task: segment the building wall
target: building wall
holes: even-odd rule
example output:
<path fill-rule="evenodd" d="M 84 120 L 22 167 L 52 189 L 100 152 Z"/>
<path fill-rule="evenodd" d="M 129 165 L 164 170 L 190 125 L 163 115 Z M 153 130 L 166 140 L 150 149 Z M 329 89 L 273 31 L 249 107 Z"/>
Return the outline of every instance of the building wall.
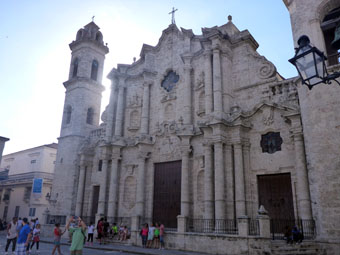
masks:
<path fill-rule="evenodd" d="M 299 86 L 299 96 L 306 149 L 307 162 L 313 212 L 313 216 L 317 223 L 318 238 L 324 240 L 338 240 L 340 235 L 340 223 L 339 218 L 340 198 L 338 194 L 340 194 L 340 179 L 339 175 L 340 165 L 339 149 L 340 141 L 340 115 L 338 111 L 340 91 L 338 85 L 334 82 L 330 85 L 317 85 L 311 92 L 304 86 Z M 287 7 L 291 17 L 291 22 L 294 41 L 297 48 L 297 40 L 302 35 L 307 35 L 310 39 L 311 43 L 320 49 L 321 51 L 326 52 L 325 42 L 323 36 L 320 25 L 323 19 L 328 12 L 340 6 L 339 1 L 323 0 L 303 0 L 301 1 L 284 1 Z M 339 66 L 332 67 L 333 71 L 339 71 Z"/>

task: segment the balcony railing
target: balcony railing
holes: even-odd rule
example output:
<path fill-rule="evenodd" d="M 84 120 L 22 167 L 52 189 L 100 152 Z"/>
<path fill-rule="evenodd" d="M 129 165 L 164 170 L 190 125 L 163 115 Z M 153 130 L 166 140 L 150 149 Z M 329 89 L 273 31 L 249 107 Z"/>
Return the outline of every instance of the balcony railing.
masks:
<path fill-rule="evenodd" d="M 219 219 L 215 220 L 203 219 L 189 219 L 188 222 L 188 232 L 205 233 L 226 234 L 236 235 L 238 234 L 238 230 L 237 221 L 232 219 Z"/>
<path fill-rule="evenodd" d="M 259 222 L 257 219 L 249 219 L 248 226 L 248 234 L 253 236 L 257 236 L 260 235 Z"/>
<path fill-rule="evenodd" d="M 54 224 L 59 223 L 61 225 L 65 225 L 66 223 L 66 216 L 62 215 L 47 215 L 45 224 Z"/>
<path fill-rule="evenodd" d="M 310 240 L 314 239 L 316 234 L 315 221 L 313 220 L 303 220 L 301 219 L 297 220 L 275 219 L 271 219 L 270 225 L 271 227 L 272 240 L 283 240 L 284 238 L 285 232 L 290 231 L 292 230 L 294 226 L 298 227 L 298 228 L 301 232 L 302 233 L 305 240 Z"/>

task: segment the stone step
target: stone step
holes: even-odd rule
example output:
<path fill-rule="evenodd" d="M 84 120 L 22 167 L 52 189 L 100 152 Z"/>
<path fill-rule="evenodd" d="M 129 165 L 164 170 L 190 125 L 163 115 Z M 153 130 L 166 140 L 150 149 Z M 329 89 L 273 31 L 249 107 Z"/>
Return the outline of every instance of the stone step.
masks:
<path fill-rule="evenodd" d="M 282 241 L 273 241 L 272 244 L 271 248 L 272 252 L 273 255 L 316 255 L 320 254 L 320 250 L 318 245 L 313 242 L 304 242 L 300 244 L 287 244 L 286 242 Z"/>

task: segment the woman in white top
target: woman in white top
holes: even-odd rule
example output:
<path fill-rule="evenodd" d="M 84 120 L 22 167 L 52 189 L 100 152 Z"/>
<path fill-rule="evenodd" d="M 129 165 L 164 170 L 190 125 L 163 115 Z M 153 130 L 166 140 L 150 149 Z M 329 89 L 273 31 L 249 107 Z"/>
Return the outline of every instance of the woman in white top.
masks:
<path fill-rule="evenodd" d="M 36 224 L 36 225 L 33 231 L 33 240 L 30 248 L 32 251 L 34 244 L 36 244 L 37 253 L 39 249 L 40 235 L 40 224 Z"/>
<path fill-rule="evenodd" d="M 88 244 L 93 245 L 93 241 L 94 229 L 94 223 L 93 225 L 92 221 L 88 227 L 88 232 L 87 230 L 88 234 L 88 238 L 87 240 Z"/>
<path fill-rule="evenodd" d="M 153 223 L 151 223 L 151 227 L 150 225 L 148 235 L 146 247 L 148 248 L 152 248 L 153 241 L 154 237 L 154 232 L 155 228 Z"/>

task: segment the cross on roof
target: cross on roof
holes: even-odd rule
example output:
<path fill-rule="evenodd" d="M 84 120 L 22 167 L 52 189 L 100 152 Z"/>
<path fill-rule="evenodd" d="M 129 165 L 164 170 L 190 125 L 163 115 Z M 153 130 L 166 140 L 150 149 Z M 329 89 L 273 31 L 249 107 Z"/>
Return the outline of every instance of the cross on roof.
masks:
<path fill-rule="evenodd" d="M 171 12 L 168 13 L 173 15 L 172 16 L 171 24 L 175 24 L 175 12 L 179 10 L 177 9 L 176 9 L 173 7 Z"/>
<path fill-rule="evenodd" d="M 92 22 L 94 22 L 94 20 L 95 16 L 92 16 Z"/>

